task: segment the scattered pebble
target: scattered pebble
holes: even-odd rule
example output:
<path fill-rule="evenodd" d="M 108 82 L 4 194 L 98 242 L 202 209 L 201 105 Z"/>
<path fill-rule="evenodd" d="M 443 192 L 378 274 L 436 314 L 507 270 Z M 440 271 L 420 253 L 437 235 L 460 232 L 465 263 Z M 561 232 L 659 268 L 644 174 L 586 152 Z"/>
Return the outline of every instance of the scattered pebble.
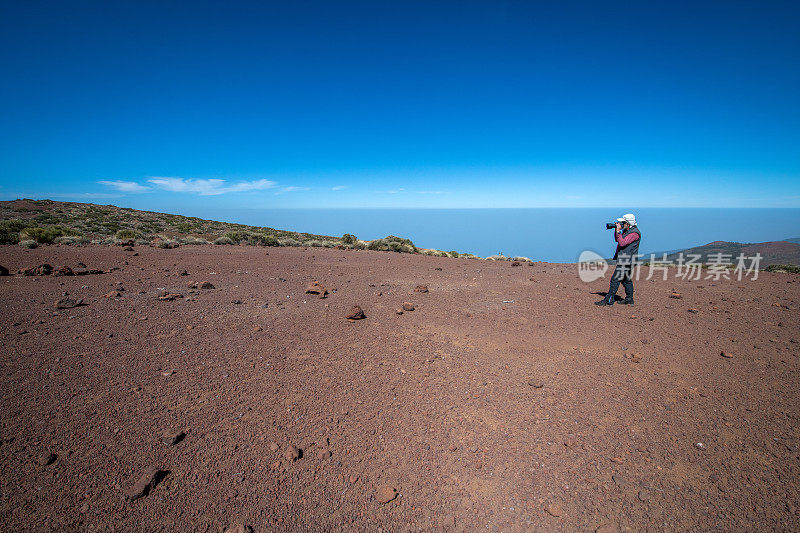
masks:
<path fill-rule="evenodd" d="M 384 504 L 388 503 L 393 500 L 397 497 L 398 493 L 397 489 L 388 485 L 382 485 L 376 489 L 375 494 L 375 498 L 379 503 Z"/>

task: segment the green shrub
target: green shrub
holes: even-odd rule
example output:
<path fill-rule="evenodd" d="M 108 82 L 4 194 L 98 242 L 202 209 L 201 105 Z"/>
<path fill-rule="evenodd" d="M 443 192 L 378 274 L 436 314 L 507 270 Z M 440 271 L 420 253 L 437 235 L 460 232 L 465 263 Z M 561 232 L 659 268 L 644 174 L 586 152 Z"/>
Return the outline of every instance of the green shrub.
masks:
<path fill-rule="evenodd" d="M 53 244 L 66 245 L 84 244 L 85 238 L 73 236 L 61 236 L 54 239 Z"/>
<path fill-rule="evenodd" d="M 453 258 L 457 258 L 461 255 L 456 251 L 451 251 L 447 253 L 449 254 L 448 255 Z"/>
<path fill-rule="evenodd" d="M 231 245 L 235 244 L 233 240 L 226 236 L 223 236 L 218 238 L 213 241 L 215 245 Z"/>
<path fill-rule="evenodd" d="M 237 231 L 232 231 L 224 234 L 224 237 L 226 237 L 235 243 L 239 243 L 242 241 L 247 239 L 247 235 L 245 232 Z"/>
<path fill-rule="evenodd" d="M 70 232 L 56 226 L 46 227 L 48 228 L 36 227 L 30 227 L 23 229 L 19 237 L 23 240 L 27 240 L 31 239 L 41 244 L 51 243 L 58 237 L 69 234 Z"/>
<path fill-rule="evenodd" d="M 20 240 L 20 232 L 32 223 L 16 219 L 10 219 L 8 220 L 0 221 L 0 244 L 17 244 Z"/>
<path fill-rule="evenodd" d="M 341 240 L 344 245 L 354 245 L 357 241 L 358 240 L 355 235 L 353 235 L 348 233 L 343 235 Z"/>
<path fill-rule="evenodd" d="M 249 244 L 253 245 L 268 246 L 280 246 L 278 239 L 273 236 L 260 233 L 253 233 L 248 235 L 247 239 Z"/>
<path fill-rule="evenodd" d="M 774 264 L 766 267 L 764 270 L 768 272 L 781 272 L 796 273 L 800 273 L 800 266 L 795 265 L 791 265 L 785 264 L 786 265 L 778 264 Z"/>
<path fill-rule="evenodd" d="M 315 247 L 322 247 L 323 243 L 319 240 L 313 239 L 314 240 L 310 240 L 303 243 L 304 246 Z"/>
<path fill-rule="evenodd" d="M 134 240 L 142 236 L 141 234 L 135 230 L 131 229 L 122 229 L 117 231 L 115 235 L 116 239 L 121 240 Z"/>
<path fill-rule="evenodd" d="M 19 242 L 19 246 L 29 249 L 33 249 L 38 247 L 38 245 L 36 241 L 32 239 L 26 239 L 28 240 L 23 240 Z"/>
<path fill-rule="evenodd" d="M 301 245 L 301 243 L 295 239 L 291 238 L 284 238 L 286 239 L 281 239 L 279 242 L 280 246 L 291 247 L 297 247 Z"/>

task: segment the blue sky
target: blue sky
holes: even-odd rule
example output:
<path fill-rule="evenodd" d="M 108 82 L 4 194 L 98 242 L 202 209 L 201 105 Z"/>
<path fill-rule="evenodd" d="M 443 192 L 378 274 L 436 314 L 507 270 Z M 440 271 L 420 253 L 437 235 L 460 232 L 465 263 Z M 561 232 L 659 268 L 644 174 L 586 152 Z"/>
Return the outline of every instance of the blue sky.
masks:
<path fill-rule="evenodd" d="M 336 207 L 800 207 L 800 4 L 793 2 L 513 2 L 47 2 L 4 2 L 0 8 L 0 199 L 28 197 L 95 202 L 174 212 L 215 208 Z"/>

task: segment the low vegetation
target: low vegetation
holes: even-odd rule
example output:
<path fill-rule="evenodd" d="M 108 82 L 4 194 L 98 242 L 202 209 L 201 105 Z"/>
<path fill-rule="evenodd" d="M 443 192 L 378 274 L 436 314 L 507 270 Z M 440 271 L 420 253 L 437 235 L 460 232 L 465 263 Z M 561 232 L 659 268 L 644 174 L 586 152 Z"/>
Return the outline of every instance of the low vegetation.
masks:
<path fill-rule="evenodd" d="M 93 244 L 146 244 L 164 248 L 173 248 L 183 245 L 241 245 L 275 247 L 317 247 L 383 251 L 402 253 L 420 253 L 432 256 L 481 259 L 473 254 L 419 248 L 409 239 L 391 235 L 374 240 L 364 241 L 349 233 L 336 237 L 280 230 L 272 228 L 220 222 L 185 216 L 143 211 L 113 206 L 43 200 L 20 199 L 14 201 L 0 202 L 0 244 L 17 244 L 27 247 L 35 247 L 40 244 L 76 245 Z"/>
<path fill-rule="evenodd" d="M 772 272 L 779 272 L 796 273 L 794 274 L 800 273 L 800 266 L 794 265 L 776 264 L 766 266 L 765 271 Z"/>

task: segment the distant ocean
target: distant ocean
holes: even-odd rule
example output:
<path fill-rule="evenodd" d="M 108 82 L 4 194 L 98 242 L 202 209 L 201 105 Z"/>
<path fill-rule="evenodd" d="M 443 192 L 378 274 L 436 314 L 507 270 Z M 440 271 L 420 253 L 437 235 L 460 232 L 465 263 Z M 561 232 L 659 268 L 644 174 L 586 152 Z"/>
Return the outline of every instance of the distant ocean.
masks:
<path fill-rule="evenodd" d="M 608 208 L 408 209 L 205 209 L 180 214 L 211 219 L 333 236 L 351 233 L 361 239 L 368 240 L 393 235 L 409 238 L 419 247 L 468 252 L 484 257 L 501 252 L 508 256 L 525 256 L 535 260 L 553 262 L 575 262 L 582 250 L 592 250 L 609 257 L 615 248 L 611 230 L 605 230 L 605 224 L 628 212 L 634 213 L 643 236 L 640 252 L 646 253 L 676 250 L 706 244 L 713 241 L 761 242 L 800 237 L 800 209 L 678 208 Z"/>

